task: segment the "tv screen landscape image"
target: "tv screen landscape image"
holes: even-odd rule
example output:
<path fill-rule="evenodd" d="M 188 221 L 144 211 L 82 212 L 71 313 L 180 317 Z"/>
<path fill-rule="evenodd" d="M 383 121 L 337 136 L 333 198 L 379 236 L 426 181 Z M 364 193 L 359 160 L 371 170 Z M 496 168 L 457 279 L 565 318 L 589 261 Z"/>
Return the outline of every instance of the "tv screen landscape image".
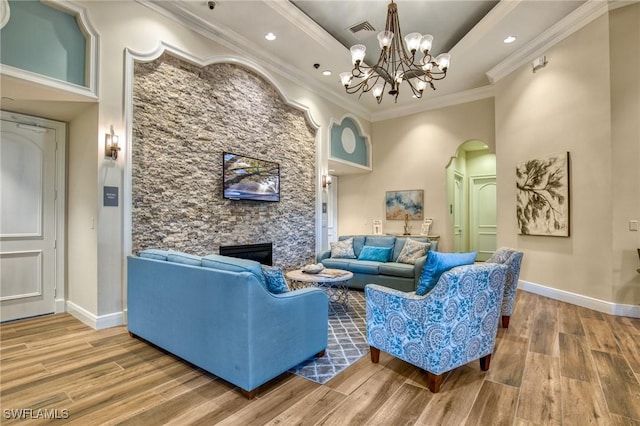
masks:
<path fill-rule="evenodd" d="M 280 195 L 280 181 L 279 164 L 277 163 L 226 152 L 223 152 L 223 194 L 224 198 L 235 200 L 250 200 L 275 202 L 279 201 Z"/>

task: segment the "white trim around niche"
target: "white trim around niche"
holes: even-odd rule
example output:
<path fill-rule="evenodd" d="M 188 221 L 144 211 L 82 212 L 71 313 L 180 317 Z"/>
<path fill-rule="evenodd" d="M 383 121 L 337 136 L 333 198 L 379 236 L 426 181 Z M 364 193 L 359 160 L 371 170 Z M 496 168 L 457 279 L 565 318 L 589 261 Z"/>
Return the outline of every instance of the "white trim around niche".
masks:
<path fill-rule="evenodd" d="M 269 82 L 277 91 L 284 102 L 288 105 L 302 111 L 310 125 L 316 130 L 315 140 L 316 146 L 316 154 L 319 159 L 319 146 L 321 141 L 322 129 L 321 123 L 314 118 L 310 107 L 290 98 L 282 86 L 272 78 L 265 68 L 253 62 L 241 57 L 226 55 L 215 56 L 203 59 L 161 41 L 159 46 L 151 52 L 146 53 L 136 52 L 127 48 L 125 52 L 124 116 L 125 122 L 125 140 L 121 146 L 125 153 L 123 203 L 123 256 L 122 261 L 123 265 L 123 292 L 126 291 L 126 268 L 127 256 L 132 253 L 132 151 L 130 145 L 133 132 L 133 86 L 135 61 L 144 62 L 150 62 L 160 57 L 163 53 L 167 53 L 175 57 L 200 67 L 222 63 L 228 63 L 243 67 L 256 73 Z M 322 227 L 320 209 L 322 205 L 318 202 L 316 208 L 316 231 Z M 122 309 L 126 312 L 126 305 Z M 317 199 L 321 196 L 318 192 Z M 122 300 L 127 300 L 125 295 Z"/>
<path fill-rule="evenodd" d="M 3 64 L 0 69 L 1 73 L 8 76 L 40 85 L 87 97 L 93 100 L 98 99 L 99 65 L 99 36 L 90 21 L 85 8 L 71 2 L 64 0 L 48 0 L 43 3 L 76 17 L 79 28 L 84 35 L 87 42 L 85 56 L 86 87 L 58 79 Z M 1 16 L 2 20 L 9 19 L 8 4 L 6 16 Z M 7 0 L 0 0 L 4 3 Z M 2 26 L 7 23 L 3 22 Z"/>
<path fill-rule="evenodd" d="M 623 304 L 618 304 L 597 299 L 591 297 L 570 292 L 549 287 L 540 284 L 519 280 L 518 288 L 525 291 L 575 305 L 595 310 L 600 312 L 618 316 L 624 316 L 636 318 L 640 318 L 640 306 Z"/>

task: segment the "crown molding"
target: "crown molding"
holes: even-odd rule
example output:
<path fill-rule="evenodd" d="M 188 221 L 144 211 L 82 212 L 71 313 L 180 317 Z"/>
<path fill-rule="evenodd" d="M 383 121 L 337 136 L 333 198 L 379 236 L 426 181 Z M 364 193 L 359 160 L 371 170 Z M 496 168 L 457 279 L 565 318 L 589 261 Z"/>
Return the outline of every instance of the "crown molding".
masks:
<path fill-rule="evenodd" d="M 533 59 L 541 55 L 553 46 L 587 25 L 600 16 L 608 12 L 609 6 L 608 1 L 596 0 L 590 0 L 571 13 L 503 61 L 488 71 L 486 74 L 490 82 L 494 84 Z"/>
<path fill-rule="evenodd" d="M 475 101 L 483 99 L 494 97 L 494 90 L 493 86 L 484 86 L 482 87 L 433 98 L 418 104 L 402 106 L 372 114 L 371 122 L 376 122 L 399 117 L 451 106 Z"/>
<path fill-rule="evenodd" d="M 372 113 L 360 104 L 352 100 L 344 98 L 329 90 L 323 85 L 312 80 L 295 68 L 279 62 L 265 53 L 262 48 L 239 34 L 224 27 L 214 25 L 188 11 L 178 2 L 155 2 L 148 0 L 137 0 L 135 1 L 215 42 L 231 50 L 240 56 L 245 56 L 266 69 L 271 73 L 277 74 L 287 79 L 334 104 L 340 106 L 368 119 Z M 293 5 L 288 2 L 270 1 L 266 3 L 279 12 L 288 10 L 287 19 L 294 19 L 298 25 L 303 25 L 305 19 L 312 22 L 309 18 L 300 16 L 301 12 Z M 299 12 L 298 15 L 293 9 Z"/>

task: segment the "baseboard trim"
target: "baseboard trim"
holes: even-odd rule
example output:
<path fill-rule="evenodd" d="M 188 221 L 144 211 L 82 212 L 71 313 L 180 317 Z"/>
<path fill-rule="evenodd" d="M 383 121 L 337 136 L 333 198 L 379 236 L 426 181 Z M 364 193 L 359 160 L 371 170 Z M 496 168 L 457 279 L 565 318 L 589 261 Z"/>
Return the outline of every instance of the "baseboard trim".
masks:
<path fill-rule="evenodd" d="M 66 311 L 73 316 L 85 324 L 97 330 L 123 325 L 124 323 L 124 317 L 122 312 L 118 312 L 105 315 L 97 316 L 76 304 L 67 300 L 66 305 Z"/>
<path fill-rule="evenodd" d="M 529 292 L 561 301 L 613 315 L 640 318 L 640 306 L 623 304 L 617 304 L 570 292 L 553 288 L 530 282 L 519 280 L 518 288 Z"/>

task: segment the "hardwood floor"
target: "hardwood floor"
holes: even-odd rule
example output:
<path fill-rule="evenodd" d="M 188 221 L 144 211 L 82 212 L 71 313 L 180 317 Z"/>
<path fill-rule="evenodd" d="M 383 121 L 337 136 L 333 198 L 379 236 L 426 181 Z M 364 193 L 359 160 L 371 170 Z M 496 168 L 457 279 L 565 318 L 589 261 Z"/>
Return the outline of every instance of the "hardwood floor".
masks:
<path fill-rule="evenodd" d="M 391 425 L 410 424 L 433 425 L 640 425 L 640 319 L 612 316 L 567 304 L 518 290 L 516 305 L 508 330 L 500 329 L 489 372 L 482 372 L 477 361 L 450 372 L 443 382 L 440 393 L 434 395 L 428 391 L 424 371 L 381 352 L 380 364 L 373 364 L 367 355 L 323 386 L 291 374 L 284 374 L 261 388 L 257 398 L 248 401 L 233 386 L 129 335 L 123 326 L 95 332 L 68 314 L 63 314 L 8 323 L 1 326 L 0 369 L 2 424 L 68 424 L 91 425 L 125 424 L 136 425 L 213 425 L 295 425 Z"/>

